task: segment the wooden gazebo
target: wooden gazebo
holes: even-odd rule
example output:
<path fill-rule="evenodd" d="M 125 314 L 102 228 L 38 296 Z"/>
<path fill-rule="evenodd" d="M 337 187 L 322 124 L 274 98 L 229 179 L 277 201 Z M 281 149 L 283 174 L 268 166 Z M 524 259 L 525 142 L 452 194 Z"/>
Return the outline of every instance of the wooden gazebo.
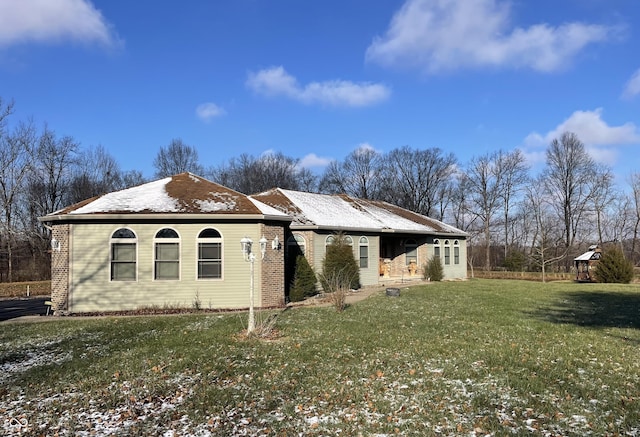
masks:
<path fill-rule="evenodd" d="M 595 280 L 593 273 L 595 267 L 599 261 L 602 255 L 600 247 L 597 245 L 590 246 L 588 251 L 579 256 L 574 259 L 576 270 L 576 281 L 581 282 L 594 282 Z"/>

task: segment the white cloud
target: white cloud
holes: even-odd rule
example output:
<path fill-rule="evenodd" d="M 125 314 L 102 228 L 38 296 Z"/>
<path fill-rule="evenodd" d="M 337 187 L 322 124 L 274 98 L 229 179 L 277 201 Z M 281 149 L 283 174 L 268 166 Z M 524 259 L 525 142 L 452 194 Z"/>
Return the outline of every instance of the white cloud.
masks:
<path fill-rule="evenodd" d="M 632 98 L 640 94 L 640 69 L 638 69 L 632 76 L 626 85 L 623 93 L 623 97 Z"/>
<path fill-rule="evenodd" d="M 570 60 L 590 43 L 604 41 L 611 37 L 615 29 L 605 26 L 575 22 L 554 26 L 543 23 L 526 28 L 516 27 L 511 23 L 510 2 L 495 0 L 408 0 L 393 17 L 384 37 L 376 37 L 366 51 L 367 60 L 390 66 L 405 66 L 414 67 L 432 73 L 460 68 L 495 67 L 529 68 L 544 72 L 556 71 L 565 67 Z"/>
<path fill-rule="evenodd" d="M 197 106 L 195 111 L 198 118 L 205 122 L 209 122 L 215 118 L 222 116 L 226 114 L 225 110 L 214 103 L 208 102 Z"/>
<path fill-rule="evenodd" d="M 46 43 L 64 40 L 70 40 L 85 43 L 96 43 L 109 47 L 114 47 L 122 43 L 102 14 L 88 0 L 5 0 L 0 2 L 0 47 L 5 47 L 26 42 L 42 42 Z"/>
<path fill-rule="evenodd" d="M 287 73 L 282 66 L 278 66 L 249 73 L 246 85 L 256 93 L 271 97 L 283 96 L 307 104 L 319 103 L 330 106 L 361 107 L 376 104 L 387 99 L 391 93 L 390 89 L 381 84 L 367 83 L 354 83 L 349 81 L 339 80 L 320 82 L 313 82 L 301 87 L 296 78 Z"/>
<path fill-rule="evenodd" d="M 322 168 L 327 166 L 333 160 L 329 158 L 320 157 L 314 153 L 310 153 L 305 156 L 299 161 L 298 166 L 302 168 Z"/>
<path fill-rule="evenodd" d="M 552 140 L 558 138 L 565 132 L 572 132 L 576 134 L 592 157 L 599 162 L 611 165 L 615 163 L 618 157 L 618 152 L 614 146 L 634 144 L 640 144 L 640 131 L 634 123 L 629 122 L 619 126 L 610 126 L 602 118 L 602 107 L 592 111 L 576 111 L 554 129 L 545 134 L 533 132 L 524 139 L 523 150 L 530 164 L 534 164 L 544 161 L 544 152 L 540 151 L 541 146 L 546 148 Z"/>

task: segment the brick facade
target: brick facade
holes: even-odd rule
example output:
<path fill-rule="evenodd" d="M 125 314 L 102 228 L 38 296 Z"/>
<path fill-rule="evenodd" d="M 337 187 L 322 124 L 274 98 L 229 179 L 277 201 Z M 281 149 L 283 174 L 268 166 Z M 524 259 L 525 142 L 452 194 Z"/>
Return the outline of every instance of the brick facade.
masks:
<path fill-rule="evenodd" d="M 279 307 L 284 306 L 285 292 L 285 246 L 286 242 L 284 229 L 282 225 L 274 224 L 263 224 L 261 226 L 261 235 L 264 235 L 268 240 L 266 253 L 262 263 L 261 288 L 262 292 L 260 307 Z M 279 247 L 275 249 L 272 246 L 272 242 L 277 235 L 279 242 Z"/>
<path fill-rule="evenodd" d="M 63 313 L 69 309 L 69 290 L 70 246 L 70 224 L 57 224 L 53 226 L 52 235 L 52 242 L 55 241 L 52 245 L 52 253 L 51 260 L 52 264 L 51 273 L 51 293 L 52 309 L 56 315 Z"/>

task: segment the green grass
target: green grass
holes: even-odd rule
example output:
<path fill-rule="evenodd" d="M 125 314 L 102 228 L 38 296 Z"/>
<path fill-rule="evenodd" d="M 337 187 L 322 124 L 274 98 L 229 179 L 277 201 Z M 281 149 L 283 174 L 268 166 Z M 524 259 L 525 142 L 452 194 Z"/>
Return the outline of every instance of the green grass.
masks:
<path fill-rule="evenodd" d="M 247 322 L 245 314 L 69 319 L 27 324 L 3 324 L 0 334 L 0 416 L 5 418 L 0 433 L 73 435 L 92 431 L 98 435 L 156 435 L 172 429 L 176 435 L 463 435 L 640 435 L 640 293 L 637 286 L 563 283 L 544 284 L 520 281 L 472 280 L 467 282 L 437 283 L 403 290 L 399 299 L 380 294 L 338 312 L 329 307 L 292 309 L 279 314 L 277 324 L 281 337 L 273 341 L 243 339 L 239 334 Z"/>

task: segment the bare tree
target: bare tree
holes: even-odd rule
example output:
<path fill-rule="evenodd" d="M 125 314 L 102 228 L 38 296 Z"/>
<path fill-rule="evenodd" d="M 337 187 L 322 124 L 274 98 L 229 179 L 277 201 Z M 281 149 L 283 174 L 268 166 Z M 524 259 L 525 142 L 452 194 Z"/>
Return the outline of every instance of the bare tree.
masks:
<path fill-rule="evenodd" d="M 464 183 L 469 195 L 468 213 L 476 217 L 480 222 L 484 239 L 485 251 L 485 270 L 491 270 L 491 249 L 493 220 L 500 208 L 503 194 L 502 190 L 503 186 L 502 174 L 499 164 L 501 157 L 500 153 L 491 154 L 473 158 L 467 168 L 464 178 Z"/>
<path fill-rule="evenodd" d="M 439 219 L 439 211 L 437 207 L 442 200 L 440 196 L 445 195 L 449 190 L 443 191 L 443 187 L 449 187 L 456 169 L 457 160 L 452 153 L 446 154 L 439 148 L 433 148 L 421 150 L 413 150 L 406 146 L 401 148 L 393 150 L 384 157 L 383 178 L 380 195 L 383 200 L 421 214 Z"/>
<path fill-rule="evenodd" d="M 245 194 L 253 194 L 277 187 L 285 189 L 299 190 L 306 186 L 315 186 L 315 178 L 309 171 L 298 166 L 299 161 L 285 156 L 281 153 L 270 153 L 257 158 L 247 154 L 243 154 L 238 158 L 233 158 L 229 162 L 211 170 L 208 175 L 213 181 Z"/>
<path fill-rule="evenodd" d="M 546 272 L 547 266 L 565 258 L 568 249 L 563 247 L 563 251 L 558 255 L 556 242 L 562 240 L 557 232 L 557 227 L 553 224 L 555 219 L 552 211 L 551 204 L 544 194 L 537 189 L 538 183 L 535 183 L 527 189 L 526 198 L 529 213 L 535 218 L 535 226 L 532 241 L 531 258 L 534 263 L 540 267 L 542 274 L 542 281 L 546 283 Z"/>
<path fill-rule="evenodd" d="M 520 150 L 517 149 L 509 153 L 498 152 L 496 160 L 497 172 L 501 173 L 501 183 L 500 196 L 502 200 L 502 205 L 504 221 L 504 256 L 507 257 L 510 240 L 510 230 L 513 224 L 511 213 L 514 201 L 517 201 L 517 197 L 529 179 L 528 173 L 529 169 L 525 162 L 525 158 Z"/>
<path fill-rule="evenodd" d="M 0 205 L 2 209 L 2 228 L 4 236 L 7 259 L 7 278 L 10 283 L 13 279 L 13 246 L 16 234 L 15 215 L 19 202 L 19 198 L 24 191 L 25 182 L 30 169 L 31 158 L 36 145 L 36 135 L 33 123 L 20 123 L 10 135 L 3 132 L 0 138 Z M 4 112 L 0 107 L 0 113 Z"/>
<path fill-rule="evenodd" d="M 180 138 L 172 139 L 170 143 L 167 147 L 161 147 L 152 164 L 156 170 L 156 176 L 162 178 L 185 172 L 190 172 L 196 174 L 204 174 L 204 169 L 198 160 L 198 153 L 195 148 L 186 144 Z"/>
<path fill-rule="evenodd" d="M 546 153 L 546 167 L 543 173 L 543 185 L 556 212 L 562 221 L 563 225 L 564 243 L 567 254 L 574 245 L 581 223 L 592 207 L 594 191 L 594 183 L 598 182 L 597 166 L 585 149 L 584 145 L 574 133 L 565 132 L 559 138 L 552 141 Z M 567 272 L 570 267 L 570 259 L 566 257 L 565 268 Z"/>
<path fill-rule="evenodd" d="M 55 133 L 46 124 L 39 138 L 28 177 L 28 186 L 27 195 L 30 211 L 30 218 L 33 224 L 37 223 L 36 218 L 57 210 L 64 206 L 63 202 L 66 196 L 66 192 L 73 176 L 73 170 L 78 163 L 79 151 L 79 144 L 73 138 L 68 136 L 57 138 Z"/>
<path fill-rule="evenodd" d="M 123 187 L 122 182 L 122 177 L 119 165 L 113 156 L 108 153 L 104 147 L 100 146 L 90 148 L 82 152 L 69 185 L 65 204 L 72 204 L 89 198 L 107 193 Z"/>
<path fill-rule="evenodd" d="M 628 180 L 632 190 L 631 196 L 632 202 L 633 216 L 631 252 L 636 264 L 639 258 L 639 252 L 640 222 L 640 173 L 633 173 Z"/>
<path fill-rule="evenodd" d="M 320 183 L 320 190 L 327 193 L 334 193 L 338 194 L 343 193 L 359 198 L 366 199 L 377 199 L 380 195 L 380 175 L 382 162 L 380 154 L 370 147 L 360 147 L 353 151 L 341 162 L 334 161 L 330 163 L 325 171 Z"/>

